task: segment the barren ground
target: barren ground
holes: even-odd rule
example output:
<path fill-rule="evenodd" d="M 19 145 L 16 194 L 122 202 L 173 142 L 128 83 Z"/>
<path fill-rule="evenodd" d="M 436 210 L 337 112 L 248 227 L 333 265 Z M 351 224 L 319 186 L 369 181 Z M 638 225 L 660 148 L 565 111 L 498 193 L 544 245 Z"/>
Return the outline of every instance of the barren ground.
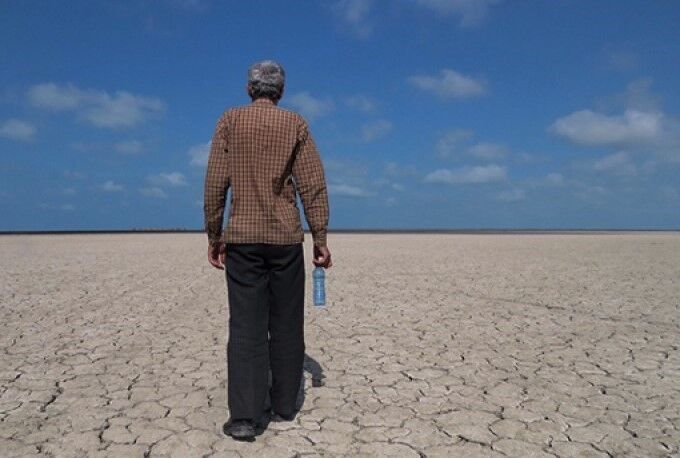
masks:
<path fill-rule="evenodd" d="M 485 235 L 392 235 L 330 234 L 329 239 L 335 265 L 327 274 L 327 309 L 313 309 L 309 288 L 306 315 L 307 357 L 302 410 L 293 422 L 272 424 L 254 443 L 235 442 L 220 432 L 227 418 L 226 373 L 227 305 L 225 279 L 205 259 L 205 236 L 192 234 L 0 236 L 0 456 L 281 456 L 311 455 L 478 456 L 671 456 L 680 452 L 680 233 L 619 233 L 615 234 Z M 310 239 L 306 237 L 307 279 L 311 286 Z"/>

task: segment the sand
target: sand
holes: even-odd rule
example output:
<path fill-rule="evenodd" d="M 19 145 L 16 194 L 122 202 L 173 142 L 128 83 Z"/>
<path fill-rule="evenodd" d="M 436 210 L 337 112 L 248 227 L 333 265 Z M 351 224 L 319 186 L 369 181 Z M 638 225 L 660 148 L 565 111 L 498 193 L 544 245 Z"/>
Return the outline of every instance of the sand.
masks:
<path fill-rule="evenodd" d="M 235 442 L 220 432 L 227 418 L 226 373 L 227 304 L 224 275 L 206 263 L 204 235 L 193 234 L 0 236 L 0 456 L 112 456 L 294 456 L 298 454 L 426 456 L 669 456 L 680 452 L 680 233 L 616 233 L 612 234 L 423 235 L 330 234 L 329 239 L 335 265 L 327 274 L 327 308 L 314 309 L 308 289 L 306 315 L 307 358 L 302 409 L 293 422 L 272 424 L 254 443 Z M 311 284 L 310 239 L 306 243 L 308 288 Z"/>

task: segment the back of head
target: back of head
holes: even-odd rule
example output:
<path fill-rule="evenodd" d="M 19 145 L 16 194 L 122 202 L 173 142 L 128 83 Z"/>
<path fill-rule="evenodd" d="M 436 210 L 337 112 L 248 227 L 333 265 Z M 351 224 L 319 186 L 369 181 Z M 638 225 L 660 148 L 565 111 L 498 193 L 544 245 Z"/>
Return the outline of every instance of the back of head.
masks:
<path fill-rule="evenodd" d="M 282 97 L 285 80 L 285 71 L 281 65 L 271 60 L 259 62 L 252 65 L 248 71 L 248 91 L 250 96 L 253 100 L 264 97 L 276 102 Z"/>

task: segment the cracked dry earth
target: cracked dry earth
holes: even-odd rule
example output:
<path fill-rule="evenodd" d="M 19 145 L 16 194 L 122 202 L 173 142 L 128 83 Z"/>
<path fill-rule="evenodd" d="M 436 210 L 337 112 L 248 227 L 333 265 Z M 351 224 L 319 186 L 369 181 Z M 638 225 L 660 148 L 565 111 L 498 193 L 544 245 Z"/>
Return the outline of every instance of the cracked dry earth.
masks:
<path fill-rule="evenodd" d="M 293 422 L 272 424 L 254 443 L 236 442 L 220 433 L 227 416 L 225 380 L 227 309 L 224 276 L 205 262 L 205 236 L 198 234 L 0 236 L 0 456 L 111 457 L 175 456 L 179 457 L 228 456 L 496 456 L 541 457 L 671 456 L 680 454 L 680 281 L 680 233 L 617 234 L 395 235 L 330 234 L 335 266 L 327 273 L 329 307 L 317 311 L 308 301 L 306 312 L 307 359 L 301 412 Z M 305 248 L 310 287 L 309 235 Z"/>

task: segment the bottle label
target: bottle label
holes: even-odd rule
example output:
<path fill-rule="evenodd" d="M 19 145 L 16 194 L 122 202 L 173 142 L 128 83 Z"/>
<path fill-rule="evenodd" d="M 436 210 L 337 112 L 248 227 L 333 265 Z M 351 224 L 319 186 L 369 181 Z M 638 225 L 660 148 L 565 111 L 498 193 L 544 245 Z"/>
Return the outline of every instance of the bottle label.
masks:
<path fill-rule="evenodd" d="M 325 273 L 321 267 L 317 267 L 314 271 L 313 276 L 313 299 L 314 305 L 320 307 L 325 305 L 325 288 L 324 281 Z"/>

